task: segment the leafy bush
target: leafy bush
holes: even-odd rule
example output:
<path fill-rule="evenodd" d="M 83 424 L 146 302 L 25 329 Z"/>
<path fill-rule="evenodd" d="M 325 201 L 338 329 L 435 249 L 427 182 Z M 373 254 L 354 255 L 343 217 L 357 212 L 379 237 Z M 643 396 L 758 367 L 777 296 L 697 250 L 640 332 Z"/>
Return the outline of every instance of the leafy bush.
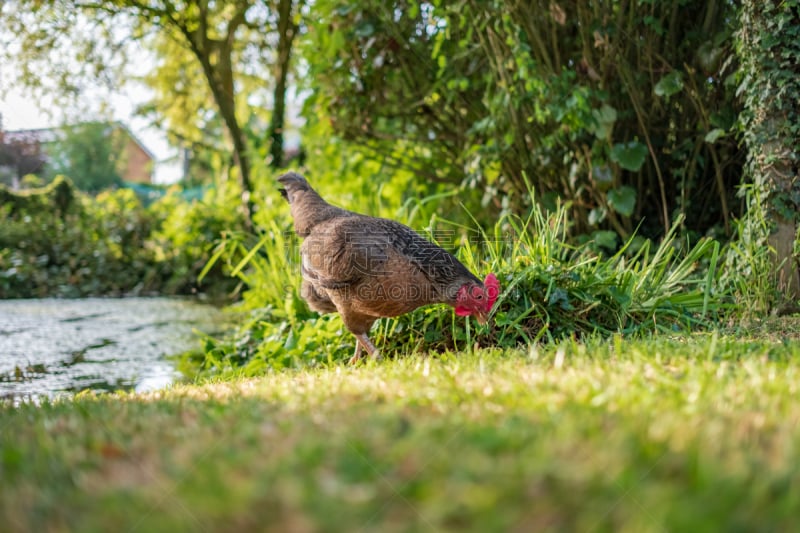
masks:
<path fill-rule="evenodd" d="M 132 190 L 105 191 L 94 198 L 75 191 L 68 178 L 59 177 L 47 187 L 19 194 L 0 187 L 0 298 L 43 297 L 47 296 L 74 297 L 94 295 L 160 294 L 188 294 L 199 290 L 195 279 L 209 258 L 215 241 L 224 229 L 242 225 L 229 198 L 222 194 L 209 193 L 202 201 L 188 203 L 171 194 L 145 209 Z M 205 287 L 216 293 L 226 293 L 236 283 L 217 269 L 209 274 L 214 280 Z"/>
<path fill-rule="evenodd" d="M 159 221 L 151 234 L 148 244 L 153 252 L 155 264 L 160 265 L 164 283 L 160 291 L 170 294 L 178 293 L 183 294 L 195 292 L 201 288 L 197 278 L 208 262 L 217 243 L 224 235 L 240 232 L 244 225 L 235 191 L 223 188 L 207 190 L 200 200 L 187 202 L 174 190 L 150 206 L 150 212 L 158 215 Z M 204 274 L 206 281 L 202 288 L 220 295 L 230 292 L 238 282 L 223 271 L 221 263 Z"/>

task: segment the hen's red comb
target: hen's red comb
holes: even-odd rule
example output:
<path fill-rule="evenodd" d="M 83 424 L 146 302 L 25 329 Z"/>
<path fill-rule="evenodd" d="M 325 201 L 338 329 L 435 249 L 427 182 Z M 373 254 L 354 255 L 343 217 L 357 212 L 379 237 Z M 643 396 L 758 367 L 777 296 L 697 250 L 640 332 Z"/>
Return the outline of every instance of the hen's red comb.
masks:
<path fill-rule="evenodd" d="M 492 272 L 486 276 L 484 283 L 485 288 L 487 292 L 487 313 L 490 312 L 494 304 L 497 299 L 500 292 L 500 288 L 499 283 L 496 277 Z"/>

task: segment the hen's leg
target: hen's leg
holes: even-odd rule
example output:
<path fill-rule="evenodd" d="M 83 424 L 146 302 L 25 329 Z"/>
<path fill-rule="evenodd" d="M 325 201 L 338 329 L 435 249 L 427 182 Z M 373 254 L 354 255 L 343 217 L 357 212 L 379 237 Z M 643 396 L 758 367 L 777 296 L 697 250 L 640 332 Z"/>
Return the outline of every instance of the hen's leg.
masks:
<path fill-rule="evenodd" d="M 353 364 L 360 360 L 362 347 L 365 349 L 370 357 L 376 360 L 381 360 L 382 357 L 377 349 L 366 334 L 354 334 L 357 340 L 355 355 L 350 359 L 349 363 Z"/>
<path fill-rule="evenodd" d="M 378 350 L 370 340 L 366 333 L 362 334 L 356 335 L 356 337 L 361 346 L 363 346 L 366 350 L 371 358 L 378 360 L 382 359 L 382 357 Z"/>
<path fill-rule="evenodd" d="M 360 360 L 361 358 L 362 346 L 360 342 L 357 337 L 356 342 L 355 352 L 354 354 L 348 362 L 348 364 L 354 364 Z"/>

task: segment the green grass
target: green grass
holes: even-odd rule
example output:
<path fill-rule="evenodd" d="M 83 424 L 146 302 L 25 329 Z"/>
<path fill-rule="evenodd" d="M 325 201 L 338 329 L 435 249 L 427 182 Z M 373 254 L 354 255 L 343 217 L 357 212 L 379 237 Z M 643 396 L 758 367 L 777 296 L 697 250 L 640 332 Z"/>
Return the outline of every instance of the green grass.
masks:
<path fill-rule="evenodd" d="M 187 386 L 150 394 L 88 397 L 38 406 L 0 407 L 0 523 L 4 531 L 168 531 L 191 530 L 329 531 L 773 531 L 794 529 L 800 506 L 800 320 L 791 319 L 758 331 L 758 339 L 711 334 L 627 340 L 617 336 L 580 343 L 569 341 L 524 351 L 481 350 L 469 355 L 415 356 L 357 367 L 336 364 L 315 369 L 276 371 L 262 377 Z"/>

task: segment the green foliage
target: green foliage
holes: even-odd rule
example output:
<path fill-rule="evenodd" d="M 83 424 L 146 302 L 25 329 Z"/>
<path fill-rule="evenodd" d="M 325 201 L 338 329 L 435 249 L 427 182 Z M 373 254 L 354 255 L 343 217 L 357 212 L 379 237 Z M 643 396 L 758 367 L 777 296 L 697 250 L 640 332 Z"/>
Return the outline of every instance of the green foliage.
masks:
<path fill-rule="evenodd" d="M 236 201 L 209 193 L 202 201 L 190 203 L 180 200 L 177 194 L 168 196 L 148 208 L 143 207 L 133 191 L 125 189 L 105 192 L 93 198 L 77 192 L 67 179 L 60 177 L 45 188 L 20 194 L 0 188 L 0 298 L 143 294 L 186 294 L 198 291 L 197 276 L 209 258 L 214 242 L 223 230 L 241 226 L 241 218 L 235 215 Z M 233 288 L 234 282 L 219 269 L 212 272 L 204 288 L 215 294 L 223 294 Z"/>
<path fill-rule="evenodd" d="M 145 42 L 158 59 L 157 64 L 143 77 L 143 82 L 154 91 L 154 98 L 139 108 L 138 112 L 152 120 L 167 132 L 171 142 L 177 146 L 191 146 L 194 152 L 202 153 L 206 151 L 221 152 L 224 147 L 224 126 L 214 108 L 214 101 L 209 87 L 205 82 L 202 67 L 184 45 L 166 35 L 156 35 Z"/>
<path fill-rule="evenodd" d="M 680 71 L 673 71 L 661 78 L 654 87 L 654 92 L 657 96 L 666 97 L 672 96 L 683 90 L 683 86 L 682 75 Z"/>
<path fill-rule="evenodd" d="M 70 208 L 75 200 L 76 192 L 71 181 L 63 176 L 56 176 L 54 180 L 46 186 L 19 191 L 12 191 L 7 187 L 0 184 L 0 208 L 4 208 L 9 217 L 19 216 L 21 214 L 46 213 L 63 217 Z"/>
<path fill-rule="evenodd" d="M 800 59 L 800 3 L 796 0 L 759 2 L 745 1 L 740 12 L 741 21 L 737 39 L 737 51 L 741 61 L 738 92 L 744 100 L 744 109 L 740 117 L 743 137 L 749 148 L 748 170 L 752 180 L 760 188 L 759 193 L 766 196 L 758 199 L 779 209 L 779 204 L 786 204 L 787 209 L 781 210 L 780 215 L 795 219 L 800 208 L 800 184 L 795 173 L 788 188 L 783 184 L 768 181 L 776 178 L 763 167 L 776 163 L 790 167 L 800 159 L 800 148 L 796 141 L 800 134 L 800 82 L 798 78 Z M 767 154 L 761 156 L 758 147 L 767 147 Z"/>
<path fill-rule="evenodd" d="M 200 62 L 191 47 L 186 45 L 178 27 L 150 33 L 142 42 L 155 58 L 155 66 L 143 76 L 142 82 L 152 90 L 153 97 L 136 110 L 166 132 L 171 144 L 188 150 L 188 180 L 191 185 L 212 183 L 229 172 L 231 166 L 230 141 L 226 136 L 226 124 L 219 110 L 217 101 Z M 246 94 L 247 98 L 235 98 L 235 112 L 248 139 L 250 148 L 255 154 L 264 147 L 267 125 L 271 117 L 269 88 L 272 84 L 269 66 L 248 58 L 254 55 L 267 55 L 268 46 L 263 31 L 267 24 L 264 20 L 256 22 L 255 6 L 242 4 L 241 9 L 254 21 L 252 26 L 238 33 L 230 51 L 232 75 L 236 80 L 237 93 Z M 221 5 L 220 10 L 208 15 L 214 21 L 210 27 L 221 25 L 227 20 L 241 16 L 231 14 L 231 6 Z"/>
<path fill-rule="evenodd" d="M 11 214 L 10 210 L 5 210 L 0 235 L 0 298 L 58 296 L 69 297 L 103 294 L 121 294 L 134 290 L 138 284 L 143 291 L 151 290 L 154 283 L 153 276 L 144 268 L 143 243 L 149 231 L 149 223 L 132 192 L 128 191 L 101 194 L 96 200 L 78 195 L 64 216 L 58 217 L 47 211 L 28 209 Z M 39 202 L 46 201 L 47 195 L 36 195 Z"/>
<path fill-rule="evenodd" d="M 159 223 L 150 236 L 150 244 L 154 252 L 154 259 L 169 276 L 160 292 L 184 294 L 202 290 L 221 295 L 233 290 L 235 283 L 221 265 L 204 272 L 205 284 L 198 279 L 211 257 L 215 244 L 227 235 L 241 232 L 245 222 L 238 206 L 237 193 L 229 188 L 213 188 L 208 190 L 200 200 L 189 202 L 182 199 L 177 190 L 161 199 L 149 209 L 159 217 Z"/>
<path fill-rule="evenodd" d="M 636 200 L 636 190 L 629 186 L 623 186 L 618 189 L 608 191 L 607 198 L 609 205 L 616 212 L 624 216 L 630 217 L 633 213 Z"/>
<path fill-rule="evenodd" d="M 67 175 L 78 189 L 89 192 L 97 192 L 122 183 L 122 172 L 126 162 L 125 158 L 127 138 L 119 126 L 108 122 L 86 122 L 75 125 L 63 127 L 59 132 L 59 138 L 45 148 L 47 155 L 47 174 L 52 177 L 59 175 Z"/>
<path fill-rule="evenodd" d="M 601 6 L 575 2 L 515 2 L 506 0 L 422 3 L 401 1 L 360 0 L 346 4 L 329 0 L 314 3 L 317 22 L 309 32 L 303 52 L 310 67 L 312 97 L 307 104 L 309 120 L 330 121 L 334 132 L 390 166 L 414 171 L 422 180 L 463 185 L 461 199 L 489 225 L 497 211 L 528 212 L 530 184 L 543 204 L 551 208 L 557 198 L 570 202 L 571 233 L 589 235 L 598 230 L 613 230 L 625 238 L 637 231 L 648 237 L 663 236 L 675 216 L 684 216 L 684 228 L 695 238 L 717 228 L 728 228 L 731 216 L 739 211 L 732 199 L 741 174 L 742 149 L 728 135 L 739 107 L 730 78 L 736 66 L 730 55 L 735 8 L 731 2 L 611 2 Z M 633 209 L 615 209 L 620 203 L 608 190 L 635 191 Z"/>
<path fill-rule="evenodd" d="M 37 101 L 51 103 L 46 111 L 61 119 L 70 117 L 70 107 L 76 115 L 86 111 L 86 105 L 75 106 L 79 96 L 89 87 L 95 88 L 113 86 L 114 78 L 120 75 L 127 59 L 126 37 L 113 22 L 114 10 L 97 10 L 91 20 L 87 20 L 72 2 L 57 0 L 7 0 L 0 5 L 0 61 L 15 70 L 9 77 L 0 80 L 0 89 L 24 86 Z"/>
<path fill-rule="evenodd" d="M 681 252 L 673 232 L 655 249 L 649 241 L 628 240 L 615 255 L 606 258 L 595 252 L 591 242 L 577 248 L 564 244 L 567 222 L 565 208 L 548 216 L 535 209 L 525 220 L 510 215 L 500 219 L 492 234 L 481 234 L 475 246 L 462 246 L 459 257 L 473 272 L 494 272 L 501 281 L 502 292 L 489 325 L 472 331 L 469 320 L 455 318 L 448 309 L 424 308 L 404 317 L 385 322 L 379 332 L 379 342 L 391 352 L 407 351 L 422 346 L 432 350 L 470 349 L 474 346 L 514 347 L 521 344 L 529 345 L 541 339 L 554 341 L 567 337 L 619 333 L 630 335 L 653 331 L 668 331 L 699 326 L 710 318 L 709 311 L 720 312 L 723 307 L 718 295 L 712 295 L 719 245 L 710 239 L 702 241 L 692 249 Z M 704 262 L 708 271 L 698 267 Z"/>
<path fill-rule="evenodd" d="M 764 209 L 757 208 L 764 203 L 757 197 L 760 193 L 758 188 L 748 184 L 742 188 L 747 204 L 751 206 L 747 216 L 735 221 L 734 229 L 736 236 L 726 247 L 724 266 L 721 273 L 720 284 L 723 290 L 731 295 L 738 306 L 739 317 L 758 317 L 770 312 L 784 297 L 778 289 L 778 274 L 774 266 L 774 250 L 770 248 L 768 239 L 771 229 L 771 224 Z"/>
<path fill-rule="evenodd" d="M 622 168 L 626 170 L 635 171 L 640 170 L 645 161 L 647 154 L 647 147 L 638 141 L 632 141 L 627 143 L 620 143 L 616 144 L 611 148 L 609 156 L 611 161 L 618 164 Z"/>

